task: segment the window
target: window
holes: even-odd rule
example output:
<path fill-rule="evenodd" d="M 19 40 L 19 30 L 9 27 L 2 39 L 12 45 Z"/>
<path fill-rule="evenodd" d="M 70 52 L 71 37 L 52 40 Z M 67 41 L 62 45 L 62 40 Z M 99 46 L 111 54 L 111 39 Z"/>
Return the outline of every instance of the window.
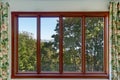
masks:
<path fill-rule="evenodd" d="M 109 68 L 108 65 L 108 35 L 108 12 L 12 12 L 12 69 L 11 74 L 12 74 L 11 78 L 109 78 L 108 73 Z"/>

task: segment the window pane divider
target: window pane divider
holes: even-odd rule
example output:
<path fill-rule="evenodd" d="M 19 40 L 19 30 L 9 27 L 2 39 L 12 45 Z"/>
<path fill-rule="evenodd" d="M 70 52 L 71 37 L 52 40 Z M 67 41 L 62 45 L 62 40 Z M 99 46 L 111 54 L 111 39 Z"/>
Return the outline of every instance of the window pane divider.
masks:
<path fill-rule="evenodd" d="M 85 61 L 85 16 L 82 16 L 82 72 L 84 75 L 85 71 L 85 67 L 86 69 L 85 64 L 86 64 Z"/>
<path fill-rule="evenodd" d="M 40 37 L 40 16 L 37 16 L 37 45 L 36 43 L 37 47 L 37 73 L 39 74 L 41 71 L 41 63 L 40 65 L 41 60 L 41 56 L 40 43 L 41 42 Z"/>
<path fill-rule="evenodd" d="M 19 71 L 19 67 L 17 66 L 19 66 L 19 62 L 18 57 L 19 55 L 18 54 L 18 42 L 19 32 L 18 28 L 19 30 L 19 27 L 18 22 L 19 24 L 18 16 L 16 15 L 17 18 L 15 19 L 17 24 L 16 23 L 15 29 L 16 27 L 15 33 L 16 33 L 15 37 L 16 37 L 15 43 L 16 43 L 15 47 L 17 51 L 14 51 L 17 53 L 16 56 L 15 60 L 16 58 L 16 64 L 18 64 L 14 67 L 16 67 L 16 73 L 20 72 Z"/>
<path fill-rule="evenodd" d="M 63 21 L 62 17 L 59 17 L 59 25 L 60 23 L 59 28 L 59 71 L 61 75 L 63 72 Z"/>

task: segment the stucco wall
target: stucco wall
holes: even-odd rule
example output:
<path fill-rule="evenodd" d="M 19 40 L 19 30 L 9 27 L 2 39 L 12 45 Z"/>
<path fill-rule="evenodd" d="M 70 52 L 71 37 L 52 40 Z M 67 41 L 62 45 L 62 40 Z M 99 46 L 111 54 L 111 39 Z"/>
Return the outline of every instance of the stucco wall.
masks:
<path fill-rule="evenodd" d="M 38 11 L 42 12 L 43 10 L 43 12 L 48 11 L 46 12 L 51 11 L 60 11 L 58 12 L 63 11 L 108 11 L 109 0 L 5 0 L 8 1 L 10 4 L 10 13 L 13 11 L 35 11 L 39 12 Z M 108 80 L 106 79 L 12 79 L 13 80 Z M 11 76 L 11 48 L 10 46 L 9 56 L 10 60 L 9 59 L 10 63 L 10 74 Z M 11 46 L 11 26 L 10 26 L 9 27 L 9 39 L 10 43 L 9 43 Z M 8 16 L 10 16 L 9 19 L 10 24 L 11 25 L 11 14 Z M 10 80 L 11 78 L 10 77 L 9 75 Z"/>

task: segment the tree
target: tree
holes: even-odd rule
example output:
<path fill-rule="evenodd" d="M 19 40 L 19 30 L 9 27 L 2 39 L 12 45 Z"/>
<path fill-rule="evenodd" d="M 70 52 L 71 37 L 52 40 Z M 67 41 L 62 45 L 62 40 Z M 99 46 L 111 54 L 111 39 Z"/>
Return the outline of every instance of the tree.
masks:
<path fill-rule="evenodd" d="M 104 27 L 103 18 L 99 17 L 90 17 L 86 18 L 86 60 L 87 58 L 86 62 L 87 66 L 87 71 L 103 71 L 103 37 L 104 33 L 103 35 Z"/>
<path fill-rule="evenodd" d="M 64 18 L 63 19 L 63 50 L 64 58 L 63 56 L 64 62 L 64 71 L 81 71 L 81 57 L 82 51 L 81 53 L 82 39 L 82 33 L 81 26 L 82 28 L 81 18 L 70 17 L 66 17 Z M 86 67 L 87 71 L 103 71 L 103 26 L 104 28 L 103 22 L 103 18 L 97 17 L 92 17 L 90 18 L 86 18 L 85 21 L 86 28 L 85 32 L 85 36 L 86 52 Z M 57 33 L 52 36 L 53 37 L 55 42 L 54 41 L 54 45 L 59 44 L 58 39 L 59 33 L 58 35 L 59 29 L 59 22 L 56 26 L 55 32 L 56 30 L 56 32 Z"/>
<path fill-rule="evenodd" d="M 64 71 L 81 71 L 82 59 L 82 37 L 82 19 L 77 17 L 64 17 L 63 20 L 63 60 L 64 62 L 63 67 Z M 85 18 L 85 45 L 86 51 L 85 49 L 86 61 L 86 70 L 89 71 L 103 71 L 103 46 L 104 42 L 103 39 L 103 35 L 104 23 L 103 18 L 99 17 L 89 17 Z M 19 70 L 22 71 L 35 71 L 36 69 L 36 48 L 37 50 L 36 43 L 36 39 L 34 39 L 32 34 L 28 32 L 21 32 L 23 33 L 19 33 L 18 47 L 18 51 L 19 55 L 18 54 L 19 64 Z M 59 21 L 56 25 L 55 31 L 56 33 L 51 36 L 54 40 L 52 41 L 41 41 L 41 50 L 40 48 L 41 54 L 41 70 L 44 71 L 59 71 L 59 32 Z"/>
<path fill-rule="evenodd" d="M 58 53 L 53 46 L 53 42 L 51 41 L 45 42 L 47 41 L 42 41 L 41 44 L 41 70 L 44 71 L 58 71 L 59 69 L 59 58 Z"/>
<path fill-rule="evenodd" d="M 31 33 L 27 32 L 21 32 L 23 33 L 19 33 L 18 46 L 18 55 L 19 53 L 18 57 L 19 61 L 18 60 L 19 64 L 18 62 L 19 68 L 19 70 L 22 71 L 26 72 L 27 71 L 36 71 L 36 67 L 37 67 L 36 63 L 37 59 L 36 61 L 37 57 L 36 52 L 37 48 L 36 45 L 37 47 L 36 42 L 37 40 L 33 38 L 33 35 Z M 42 41 L 40 47 L 41 45 L 41 70 L 44 71 L 58 71 L 59 65 L 58 52 L 56 52 L 55 48 L 53 46 L 53 42 L 49 41 L 48 42 L 44 41 Z"/>
<path fill-rule="evenodd" d="M 64 18 L 63 21 L 63 51 L 64 57 L 63 55 L 64 63 L 64 67 L 63 65 L 64 71 L 80 71 L 81 67 L 80 64 L 81 66 L 81 22 L 80 24 L 81 20 L 80 18 Z M 52 38 L 53 36 L 55 43 L 54 41 L 54 46 L 56 46 L 56 44 L 59 44 L 59 39 L 58 41 L 59 33 L 58 35 L 59 31 L 59 22 L 56 26 L 56 30 L 55 28 L 56 34 L 53 35 Z"/>
<path fill-rule="evenodd" d="M 18 62 L 19 68 L 19 70 L 22 71 L 35 71 L 36 69 L 36 40 L 34 39 L 32 34 L 28 32 L 21 32 L 23 33 L 19 33 L 18 44 L 18 58 L 19 62 L 18 60 L 19 64 Z"/>

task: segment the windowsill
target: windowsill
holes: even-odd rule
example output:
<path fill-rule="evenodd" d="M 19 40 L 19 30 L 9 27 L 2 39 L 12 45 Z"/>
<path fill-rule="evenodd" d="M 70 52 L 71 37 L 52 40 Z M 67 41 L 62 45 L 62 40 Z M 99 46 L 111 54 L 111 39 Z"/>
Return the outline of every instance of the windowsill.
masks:
<path fill-rule="evenodd" d="M 75 73 L 77 74 L 73 73 L 62 73 L 64 74 L 56 73 L 43 73 L 39 74 L 35 73 L 17 73 L 19 74 L 12 75 L 12 79 L 17 78 L 87 78 L 98 79 L 96 78 L 103 79 L 109 79 L 109 75 L 104 73 L 88 73 L 82 74 L 84 73 L 80 74 L 82 73 Z"/>

